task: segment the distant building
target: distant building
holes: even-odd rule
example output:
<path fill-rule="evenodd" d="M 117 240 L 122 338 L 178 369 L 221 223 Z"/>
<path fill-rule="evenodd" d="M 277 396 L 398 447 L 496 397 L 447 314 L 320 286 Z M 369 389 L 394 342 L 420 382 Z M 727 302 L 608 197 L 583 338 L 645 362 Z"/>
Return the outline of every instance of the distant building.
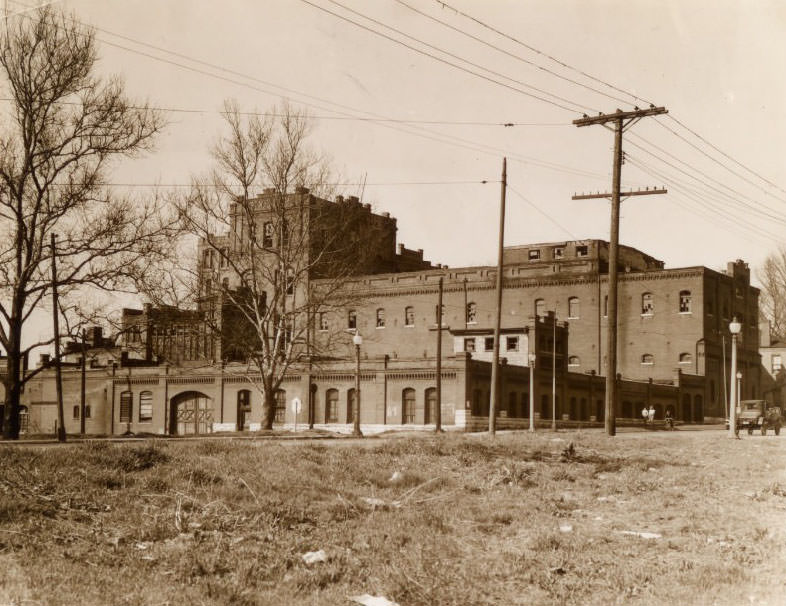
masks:
<path fill-rule="evenodd" d="M 761 356 L 761 364 L 763 371 L 762 392 L 760 397 L 767 399 L 770 405 L 784 407 L 786 403 L 786 358 L 786 342 L 772 336 L 769 322 L 761 322 L 760 327 L 760 343 L 759 352 Z"/>

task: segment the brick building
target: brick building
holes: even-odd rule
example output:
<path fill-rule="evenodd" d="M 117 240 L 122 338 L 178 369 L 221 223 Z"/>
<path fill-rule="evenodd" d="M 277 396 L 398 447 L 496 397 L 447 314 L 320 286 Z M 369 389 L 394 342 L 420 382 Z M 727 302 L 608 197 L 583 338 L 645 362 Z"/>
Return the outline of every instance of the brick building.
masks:
<path fill-rule="evenodd" d="M 253 429 L 260 427 L 263 386 L 246 352 L 263 346 L 238 309 L 245 296 L 288 333 L 296 322 L 306 327 L 292 343 L 300 349 L 274 395 L 277 423 L 309 423 L 337 428 L 352 422 L 355 373 L 352 333 L 361 334 L 361 421 L 366 428 L 429 425 L 435 416 L 437 334 L 442 334 L 442 409 L 444 424 L 473 429 L 488 424 L 496 267 L 447 268 L 424 261 L 423 252 L 396 246 L 396 221 L 385 213 L 377 214 L 353 197 L 327 201 L 303 189 L 282 197 L 273 192 L 230 206 L 226 232 L 205 237 L 199 245 L 197 265 L 199 292 L 192 310 L 146 306 L 143 310 L 124 310 L 120 358 L 89 368 L 91 430 L 96 433 L 202 433 L 211 431 Z M 730 357 L 729 323 L 734 316 L 743 323 L 738 354 L 744 398 L 761 397 L 762 379 L 758 342 L 758 290 L 750 285 L 749 267 L 739 259 L 718 272 L 701 266 L 667 269 L 662 262 L 632 247 L 620 246 L 618 376 L 620 384 L 617 418 L 633 420 L 644 405 L 654 405 L 659 419 L 668 409 L 677 419 L 694 423 L 723 418 Z M 603 420 L 609 245 L 600 239 L 513 246 L 504 249 L 501 354 L 503 360 L 500 428 L 527 426 L 532 395 L 537 418 L 586 423 Z M 25 393 L 31 426 L 46 428 L 51 423 L 54 403 L 50 372 L 44 370 Z M 309 298 L 338 284 L 335 301 L 320 308 L 308 305 Z M 436 326 L 439 279 L 444 283 L 442 331 Z M 69 432 L 79 423 L 77 408 L 65 407 L 77 416 L 66 421 Z M 251 279 L 259 279 L 261 289 L 245 292 Z M 295 398 L 302 402 L 299 414 L 290 408 Z M 529 354 L 536 357 L 530 382 Z M 248 255 L 254 245 L 260 254 Z"/>

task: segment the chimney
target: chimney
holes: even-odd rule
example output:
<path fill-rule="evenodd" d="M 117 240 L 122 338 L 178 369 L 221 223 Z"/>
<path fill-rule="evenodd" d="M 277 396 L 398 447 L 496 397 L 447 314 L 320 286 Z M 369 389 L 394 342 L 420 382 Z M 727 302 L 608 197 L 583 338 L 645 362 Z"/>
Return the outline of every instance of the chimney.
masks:
<path fill-rule="evenodd" d="M 423 256 L 423 249 L 417 249 L 417 252 L 420 259 L 422 260 Z"/>
<path fill-rule="evenodd" d="M 344 202 L 344 197 L 341 195 L 337 195 L 335 199 L 335 202 L 340 204 Z"/>
<path fill-rule="evenodd" d="M 371 209 L 371 207 L 370 203 L 364 203 L 363 206 L 364 209 L 368 211 L 372 210 Z"/>
<path fill-rule="evenodd" d="M 91 347 L 96 348 L 101 347 L 103 340 L 103 334 L 102 327 L 98 326 L 94 326 L 89 329 L 88 334 L 87 340 Z"/>
<path fill-rule="evenodd" d="M 399 255 L 403 255 L 405 247 L 406 246 L 402 243 L 399 243 L 398 246 L 398 253 Z"/>
<path fill-rule="evenodd" d="M 388 218 L 390 217 L 390 213 L 388 212 L 383 212 L 381 213 L 383 217 Z"/>

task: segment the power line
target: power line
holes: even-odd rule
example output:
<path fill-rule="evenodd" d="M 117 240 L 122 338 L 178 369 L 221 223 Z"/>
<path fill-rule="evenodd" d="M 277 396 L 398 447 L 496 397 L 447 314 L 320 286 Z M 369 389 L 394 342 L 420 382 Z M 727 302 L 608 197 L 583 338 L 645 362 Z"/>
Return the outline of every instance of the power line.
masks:
<path fill-rule="evenodd" d="M 508 183 L 507 187 L 523 201 L 535 210 L 553 224 L 565 232 L 574 240 L 580 239 L 569 230 L 558 222 L 548 214 L 543 211 L 531 201 L 519 192 Z"/>
<path fill-rule="evenodd" d="M 506 50 L 487 41 L 424 12 L 408 4 L 402 0 L 394 0 L 399 4 L 416 13 L 421 15 L 471 39 L 476 41 L 499 52 L 565 81 L 577 85 L 604 96 L 622 103 L 629 103 L 629 101 L 604 92 L 593 87 L 562 75 L 538 64 Z"/>
<path fill-rule="evenodd" d="M 356 26 L 362 29 L 400 45 L 419 54 L 423 55 L 479 78 L 503 87 L 518 93 L 544 102 L 564 110 L 574 113 L 581 113 L 581 111 L 547 99 L 535 94 L 529 93 L 513 86 L 504 83 L 449 61 L 380 32 L 312 2 L 308 0 L 299 0 L 317 9 Z M 421 42 L 423 45 L 428 43 Z M 448 54 L 446 51 L 440 51 Z M 578 104 L 579 107 L 585 107 Z M 463 61 L 472 64 L 465 60 Z"/>
<path fill-rule="evenodd" d="M 575 72 L 619 92 L 629 96 L 646 104 L 652 104 L 649 100 L 643 98 L 615 86 L 578 68 L 572 66 L 563 61 L 528 44 L 462 11 L 441 0 L 435 0 L 443 9 L 447 8 L 456 14 L 472 21 L 484 28 L 494 32 L 498 35 L 511 41 L 539 55 L 543 56 L 565 68 Z"/>
<path fill-rule="evenodd" d="M 687 126 L 682 122 L 672 116 L 669 116 L 672 120 L 710 147 L 745 170 L 782 192 L 786 194 L 786 189 L 783 188 L 759 174 L 735 159 L 702 136 Z"/>
<path fill-rule="evenodd" d="M 472 126 L 525 127 L 567 127 L 571 124 L 559 122 L 508 122 L 456 120 L 426 120 L 399 118 L 368 118 L 356 116 L 314 115 L 308 117 L 317 120 L 336 120 L 357 121 L 382 122 L 408 124 L 445 125 Z M 129 105 L 129 109 L 150 109 L 170 113 L 197 114 L 225 114 L 226 112 L 222 110 L 152 106 L 141 106 Z M 274 112 L 246 111 L 238 111 L 238 115 L 249 116 L 272 117 L 283 117 L 286 115 Z M 57 104 L 77 106 L 81 103 L 61 101 Z M 0 101 L 9 102 L 15 101 L 11 98 L 3 97 Z"/>
<path fill-rule="evenodd" d="M 588 107 L 521 81 L 473 62 L 467 59 L 410 35 L 383 22 L 368 16 L 342 4 L 336 0 L 327 0 L 331 3 L 340 7 L 349 12 L 390 30 L 400 35 L 455 59 L 462 61 L 473 67 L 481 69 L 489 73 L 506 79 L 517 84 L 567 103 L 571 103 L 581 108 L 596 111 L 596 108 L 592 108 Z M 336 16 L 361 27 L 363 26 L 329 11 L 326 11 Z M 377 34 L 382 35 L 392 41 L 393 39 L 373 30 L 365 28 Z"/>
<path fill-rule="evenodd" d="M 352 112 L 359 112 L 373 117 L 365 120 L 390 129 L 441 143 L 490 155 L 504 155 L 514 160 L 530 165 L 573 174 L 584 174 L 579 169 L 524 156 L 507 150 L 485 145 L 480 145 L 476 142 L 459 137 L 413 126 L 414 130 L 385 123 L 386 117 L 363 110 L 356 109 L 342 104 L 266 82 L 257 78 L 178 53 L 100 28 L 86 25 L 74 18 L 66 16 L 67 19 L 113 36 L 132 41 L 137 44 L 208 66 L 214 69 L 242 77 L 252 81 L 261 82 L 279 89 L 346 109 L 342 110 L 328 109 L 308 102 L 298 101 L 303 105 L 342 114 L 349 117 L 354 117 Z M 291 100 L 291 98 L 254 85 L 188 65 L 102 39 L 102 43 L 161 62 L 267 94 Z M 600 175 L 589 173 L 585 175 L 595 178 Z M 17 0 L 9 1 L 26 6 Z M 33 19 L 25 14 L 24 18 Z"/>
<path fill-rule="evenodd" d="M 659 125 L 712 161 L 747 183 L 767 194 L 782 202 L 786 202 L 783 198 L 780 198 L 758 184 L 745 177 L 716 158 L 704 151 L 671 128 L 657 120 L 656 121 Z M 720 152 L 727 157 L 753 174 L 772 186 L 786 193 L 786 190 L 783 190 L 773 183 L 765 179 L 727 155 Z M 678 124 L 690 132 L 694 134 L 694 132 L 683 125 L 682 123 L 675 119 Z M 704 139 L 701 139 L 716 151 L 721 151 Z"/>

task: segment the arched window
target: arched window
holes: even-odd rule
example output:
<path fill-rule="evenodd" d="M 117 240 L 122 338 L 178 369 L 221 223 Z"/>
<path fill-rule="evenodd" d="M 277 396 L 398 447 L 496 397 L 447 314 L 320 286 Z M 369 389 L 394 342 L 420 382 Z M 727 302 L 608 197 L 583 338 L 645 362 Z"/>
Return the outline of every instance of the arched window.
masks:
<path fill-rule="evenodd" d="M 274 394 L 275 410 L 274 423 L 285 423 L 286 403 L 286 391 L 281 389 L 277 389 Z"/>
<path fill-rule="evenodd" d="M 578 297 L 572 297 L 568 299 L 568 317 L 571 319 L 576 319 L 580 318 L 580 302 Z"/>
<path fill-rule="evenodd" d="M 274 228 L 272 222 L 265 222 L 263 228 L 263 248 L 273 248 Z"/>
<path fill-rule="evenodd" d="M 151 391 L 144 391 L 140 393 L 139 400 L 139 422 L 151 422 L 153 414 L 153 397 Z"/>
<path fill-rule="evenodd" d="M 575 367 L 579 366 L 580 364 L 580 358 L 577 356 L 569 356 L 568 361 L 568 366 Z"/>
<path fill-rule="evenodd" d="M 385 312 L 384 308 L 380 308 L 376 310 L 376 328 L 385 328 Z"/>
<path fill-rule="evenodd" d="M 120 417 L 119 419 L 120 423 L 130 423 L 132 419 L 132 411 L 133 403 L 131 391 L 125 391 L 120 394 Z"/>
<path fill-rule="evenodd" d="M 79 405 L 74 405 L 73 408 L 73 419 L 79 419 L 80 417 L 80 409 Z"/>
<path fill-rule="evenodd" d="M 357 329 L 357 312 L 354 310 L 350 310 L 348 313 L 348 322 L 347 327 L 350 329 Z"/>
<path fill-rule="evenodd" d="M 405 309 L 405 326 L 412 327 L 415 323 L 415 316 L 414 307 L 408 305 Z"/>
<path fill-rule="evenodd" d="M 679 356 L 679 363 L 682 364 L 691 364 L 692 362 L 692 355 L 689 353 L 684 352 L 686 353 L 681 353 Z"/>
<path fill-rule="evenodd" d="M 325 312 L 319 312 L 319 331 L 326 331 L 329 329 L 329 325 L 328 314 Z"/>
<path fill-rule="evenodd" d="M 407 388 L 402 391 L 402 424 L 413 424 L 415 421 L 415 407 L 416 401 L 415 390 L 411 388 Z"/>
<path fill-rule="evenodd" d="M 535 316 L 545 316 L 545 303 L 544 299 L 540 298 L 535 300 Z"/>
<path fill-rule="evenodd" d="M 436 423 L 436 409 L 437 403 L 436 392 L 436 388 L 427 388 L 425 391 L 425 402 L 426 404 L 424 412 L 424 424 Z"/>
<path fill-rule="evenodd" d="M 648 354 L 643 354 L 641 358 L 641 364 L 644 365 L 650 365 L 654 364 L 654 358 L 652 354 L 646 353 Z"/>
<path fill-rule="evenodd" d="M 29 429 L 29 412 L 27 406 L 23 405 L 19 405 L 19 421 L 20 433 L 27 433 Z"/>
<path fill-rule="evenodd" d="M 338 400 L 339 398 L 337 389 L 328 389 L 326 393 L 325 414 L 325 423 L 338 423 Z"/>
<path fill-rule="evenodd" d="M 642 294 L 642 298 L 641 303 L 642 307 L 641 312 L 642 315 L 652 315 L 654 312 L 654 299 L 652 293 L 647 292 Z"/>
<path fill-rule="evenodd" d="M 472 302 L 468 302 L 466 309 L 466 321 L 468 324 L 472 323 L 476 323 L 477 319 L 476 317 L 477 313 L 477 308 L 476 303 Z"/>
<path fill-rule="evenodd" d="M 679 313 L 691 313 L 691 291 L 687 290 L 682 290 L 679 294 Z"/>
<path fill-rule="evenodd" d="M 356 390 L 354 388 L 350 388 L 347 393 L 347 399 L 346 422 L 349 423 L 354 423 L 355 417 L 355 412 L 357 408 L 356 394 Z"/>
<path fill-rule="evenodd" d="M 236 426 L 237 431 L 242 431 L 248 428 L 251 410 L 251 391 L 244 389 L 237 392 L 237 408 L 236 413 L 237 417 Z"/>

